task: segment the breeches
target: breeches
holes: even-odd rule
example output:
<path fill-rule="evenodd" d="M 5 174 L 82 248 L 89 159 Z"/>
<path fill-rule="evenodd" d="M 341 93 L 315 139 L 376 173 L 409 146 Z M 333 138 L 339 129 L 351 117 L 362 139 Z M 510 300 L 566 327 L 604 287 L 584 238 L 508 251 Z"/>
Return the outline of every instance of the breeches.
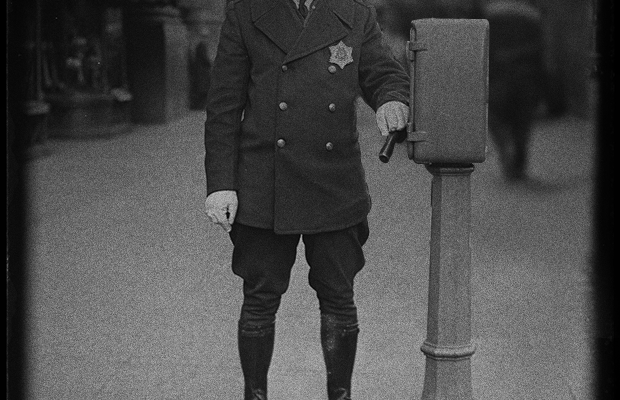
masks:
<path fill-rule="evenodd" d="M 282 297 L 289 285 L 291 270 L 296 259 L 296 253 L 300 238 L 303 237 L 306 258 L 309 268 L 308 280 L 318 297 L 321 314 L 332 314 L 340 320 L 357 323 L 357 311 L 355 306 L 353 285 L 355 275 L 363 268 L 365 260 L 362 248 L 369 235 L 368 222 L 365 220 L 355 226 L 337 231 L 312 234 L 275 234 L 272 230 L 256 228 L 234 223 L 230 236 L 234 246 L 232 261 L 233 272 L 243 279 L 243 287 L 244 299 L 241 311 L 240 324 L 245 325 L 263 326 L 273 324 Z"/>

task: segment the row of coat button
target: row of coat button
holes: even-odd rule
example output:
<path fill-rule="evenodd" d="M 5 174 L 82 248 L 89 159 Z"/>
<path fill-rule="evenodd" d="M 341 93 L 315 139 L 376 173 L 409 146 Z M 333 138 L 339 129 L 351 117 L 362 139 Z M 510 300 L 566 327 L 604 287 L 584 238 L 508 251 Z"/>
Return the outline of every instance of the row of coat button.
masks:
<path fill-rule="evenodd" d="M 286 111 L 288 108 L 288 104 L 285 102 L 281 102 L 279 103 L 279 107 L 282 111 Z M 329 111 L 331 112 L 335 112 L 336 110 L 336 106 L 334 103 L 330 103 L 328 106 Z"/>
<path fill-rule="evenodd" d="M 327 69 L 331 74 L 333 74 L 337 72 L 337 67 L 334 65 L 329 65 Z M 286 65 L 282 65 L 281 68 L 282 71 L 285 72 L 288 70 L 288 66 Z"/>
<path fill-rule="evenodd" d="M 278 139 L 276 143 L 279 148 L 282 148 L 286 146 L 286 141 L 283 139 Z M 332 142 L 327 142 L 325 146 L 326 150 L 330 151 L 333 150 L 334 146 Z"/>
<path fill-rule="evenodd" d="M 278 139 L 276 143 L 279 148 L 282 148 L 286 146 L 286 141 L 283 139 Z M 288 110 L 288 105 L 286 102 L 281 102 L 278 107 L 283 111 Z M 328 67 L 328 71 L 333 74 L 338 70 L 333 64 Z M 334 148 L 333 143 L 327 142 L 325 146 L 326 150 L 330 151 Z M 333 112 L 336 110 L 336 106 L 334 103 L 330 103 L 328 106 L 329 111 Z M 281 68 L 284 73 L 288 70 L 288 66 L 283 64 Z"/>

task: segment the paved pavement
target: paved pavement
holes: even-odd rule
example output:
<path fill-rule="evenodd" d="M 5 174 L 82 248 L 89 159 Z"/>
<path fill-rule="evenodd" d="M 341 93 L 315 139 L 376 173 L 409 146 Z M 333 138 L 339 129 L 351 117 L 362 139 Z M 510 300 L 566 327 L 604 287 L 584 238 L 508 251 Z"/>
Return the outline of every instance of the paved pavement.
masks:
<path fill-rule="evenodd" d="M 28 308 L 25 317 L 27 332 L 27 400 L 140 399 L 241 399 L 242 380 L 236 349 L 236 326 L 241 299 L 239 279 L 230 272 L 231 243 L 223 232 L 210 224 L 202 212 L 205 191 L 202 138 L 204 114 L 196 112 L 164 126 L 138 126 L 130 133 L 108 138 L 49 142 L 50 155 L 29 162 Z M 569 118 L 538 123 L 531 148 L 531 181 L 517 185 L 503 182 L 492 145 L 487 162 L 477 165 L 472 177 L 472 253 L 473 334 L 477 349 L 472 359 L 474 398 L 482 400 L 543 400 L 589 399 L 593 382 L 592 225 L 594 174 L 594 133 L 589 121 Z M 389 165 L 378 162 L 377 153 L 382 143 L 368 108 L 361 106 L 359 114 L 363 156 L 374 205 L 370 217 L 371 237 L 366 247 L 368 263 L 356 281 L 361 330 L 353 387 L 355 400 L 419 399 L 422 391 L 425 358 L 419 349 L 425 337 L 430 225 L 430 172 L 406 158 L 405 147 L 398 147 Z M 300 251 L 290 286 L 278 316 L 276 347 L 270 374 L 270 400 L 325 399 L 324 367 L 319 343 L 317 298 L 307 284 L 307 266 Z"/>

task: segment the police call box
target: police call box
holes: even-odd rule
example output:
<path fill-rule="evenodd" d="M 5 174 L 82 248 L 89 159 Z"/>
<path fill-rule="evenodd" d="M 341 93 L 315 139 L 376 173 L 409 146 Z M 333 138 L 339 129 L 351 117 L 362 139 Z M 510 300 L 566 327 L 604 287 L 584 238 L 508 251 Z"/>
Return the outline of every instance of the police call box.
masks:
<path fill-rule="evenodd" d="M 441 163 L 451 164 L 472 163 L 479 163 L 485 160 L 487 142 L 488 76 L 488 58 L 489 36 L 488 20 L 482 19 L 420 19 L 413 21 L 408 44 L 408 53 L 411 82 L 410 115 L 407 136 L 410 146 L 409 156 L 414 162 L 422 164 Z"/>

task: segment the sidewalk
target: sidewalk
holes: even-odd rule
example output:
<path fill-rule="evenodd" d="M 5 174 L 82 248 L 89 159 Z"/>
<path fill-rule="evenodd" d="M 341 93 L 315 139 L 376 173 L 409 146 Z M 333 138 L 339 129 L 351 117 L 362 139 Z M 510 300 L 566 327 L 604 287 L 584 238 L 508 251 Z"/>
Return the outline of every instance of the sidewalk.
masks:
<path fill-rule="evenodd" d="M 241 400 L 242 379 L 236 348 L 236 327 L 241 298 L 240 281 L 230 270 L 231 243 L 223 232 L 210 224 L 202 211 L 205 191 L 202 113 L 196 112 L 165 126 L 139 126 L 127 135 L 84 141 L 50 141 L 51 155 L 29 163 L 30 207 L 28 339 L 27 399 L 192 399 Z M 474 398 L 482 400 L 591 399 L 592 308 L 590 270 L 594 176 L 594 133 L 587 121 L 565 119 L 540 123 L 535 133 L 531 153 L 532 181 L 515 186 L 503 182 L 492 146 L 487 162 L 477 165 L 472 177 L 472 280 L 474 340 L 478 349 L 472 359 Z M 419 348 L 425 338 L 430 224 L 430 172 L 407 159 L 404 145 L 397 148 L 389 164 L 381 164 L 376 156 L 382 144 L 371 113 L 364 106 L 359 113 L 363 157 L 374 206 L 370 216 L 371 237 L 366 245 L 367 265 L 358 277 L 356 290 L 361 329 L 354 383 L 354 400 L 418 399 L 422 392 L 425 359 Z M 300 251 L 290 287 L 279 310 L 275 350 L 270 376 L 270 400 L 317 400 L 325 398 L 324 366 L 319 342 L 317 298 L 307 284 L 307 266 Z"/>

